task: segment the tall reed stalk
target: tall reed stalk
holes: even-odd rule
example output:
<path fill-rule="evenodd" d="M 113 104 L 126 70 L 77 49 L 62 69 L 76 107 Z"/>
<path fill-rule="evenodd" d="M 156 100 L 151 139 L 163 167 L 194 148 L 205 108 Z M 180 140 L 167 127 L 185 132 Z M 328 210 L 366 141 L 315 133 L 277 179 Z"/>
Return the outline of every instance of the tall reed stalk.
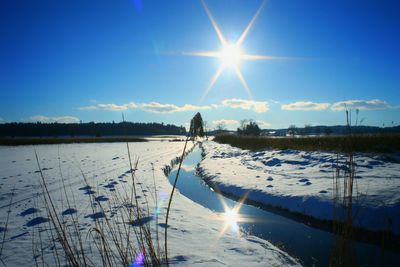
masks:
<path fill-rule="evenodd" d="M 173 186 L 168 203 L 165 221 L 165 228 L 164 237 L 165 241 L 164 246 L 165 252 L 164 250 L 165 256 L 166 265 L 169 266 L 168 253 L 168 236 L 167 232 L 168 226 L 168 222 L 170 209 L 174 193 L 178 179 L 180 171 L 185 154 L 186 149 L 188 141 L 189 141 L 189 135 L 187 135 L 186 139 L 182 153 L 179 163 Z"/>
<path fill-rule="evenodd" d="M 338 235 L 338 239 L 332 249 L 330 261 L 330 266 L 357 266 L 355 254 L 353 250 L 351 238 L 353 233 L 353 199 L 355 175 L 354 149 L 353 140 L 351 113 L 346 108 L 346 120 L 348 132 L 345 140 L 346 168 L 342 177 L 340 171 L 339 161 L 337 156 L 336 169 L 333 182 L 334 190 L 334 200 L 333 229 L 335 234 Z M 343 186 L 340 181 L 343 177 Z M 358 111 L 356 121 L 358 123 Z"/>
<path fill-rule="evenodd" d="M 159 246 L 158 233 L 155 240 L 149 222 L 141 220 L 146 212 L 150 218 L 148 200 L 145 196 L 145 207 L 139 204 L 138 197 L 137 178 L 134 171 L 138 169 L 138 159 L 133 164 L 128 143 L 127 147 L 132 185 L 130 192 L 125 191 L 125 197 L 117 190 L 114 194 L 114 206 L 119 207 L 119 218 L 125 223 L 121 224 L 106 215 L 107 210 L 98 198 L 97 192 L 93 191 L 88 194 L 92 215 L 103 214 L 101 220 L 93 217 L 94 224 L 88 231 L 85 243 L 89 246 L 84 246 L 82 237 L 83 233 L 77 215 L 69 214 L 73 225 L 68 224 L 67 220 L 59 215 L 61 211 L 56 207 L 54 196 L 52 195 L 41 167 L 38 155 L 35 150 L 36 163 L 39 169 L 40 182 L 44 204 L 49 220 L 50 227 L 47 231 L 47 241 L 39 229 L 37 237 L 39 241 L 37 252 L 36 266 L 40 266 L 40 262 L 44 265 L 51 265 L 62 266 L 63 257 L 67 266 L 94 266 L 96 262 L 100 261 L 102 266 L 129 266 L 139 256 L 140 262 L 134 264 L 141 264 L 145 266 L 161 266 L 161 252 Z M 67 200 L 68 210 L 78 203 L 69 199 L 60 165 L 61 176 L 63 191 Z M 44 256 L 43 248 L 48 246 L 44 243 L 48 241 L 53 248 L 53 263 L 49 263 L 49 258 Z M 93 189 L 85 173 L 80 169 L 81 174 L 86 188 Z M 64 257 L 57 251 L 57 243 L 61 246 Z M 97 249 L 92 251 L 91 244 Z M 154 187 L 157 185 L 153 176 Z M 145 191 L 140 184 L 143 195 Z"/>

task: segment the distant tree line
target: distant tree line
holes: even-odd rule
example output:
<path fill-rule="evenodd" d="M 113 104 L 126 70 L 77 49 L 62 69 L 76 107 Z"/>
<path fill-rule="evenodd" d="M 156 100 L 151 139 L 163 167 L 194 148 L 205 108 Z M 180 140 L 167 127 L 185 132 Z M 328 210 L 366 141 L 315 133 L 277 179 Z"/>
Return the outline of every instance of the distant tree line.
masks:
<path fill-rule="evenodd" d="M 396 134 L 400 133 L 400 126 L 387 127 L 365 126 L 353 126 L 349 127 L 344 125 L 332 126 L 312 126 L 306 124 L 304 128 L 299 128 L 294 125 L 290 125 L 287 129 L 265 130 L 266 131 L 273 131 L 274 133 L 270 135 L 283 136 L 287 135 L 289 136 L 300 135 L 304 136 L 313 135 L 319 136 L 320 135 L 345 135 L 349 133 L 350 130 L 354 134 Z"/>
<path fill-rule="evenodd" d="M 241 124 L 239 128 L 237 128 L 237 134 L 239 135 L 258 136 L 260 135 L 261 131 L 261 130 L 256 122 L 252 120 L 242 120 L 240 124 Z"/>
<path fill-rule="evenodd" d="M 318 136 L 323 135 L 327 136 L 332 135 L 346 135 L 350 133 L 355 134 L 400 134 L 400 126 L 383 127 L 373 126 L 353 126 L 349 127 L 345 125 L 327 126 L 322 125 L 318 126 L 312 126 L 309 124 L 307 124 L 303 127 L 298 127 L 292 123 L 288 128 L 276 129 L 260 129 L 260 128 L 255 121 L 250 119 L 251 120 L 242 120 L 239 127 L 237 128 L 236 133 L 237 135 L 260 136 L 258 135 L 267 136 Z M 207 133 L 210 135 L 226 134 L 229 133 L 234 134 L 234 131 L 230 131 L 226 129 L 223 123 L 217 125 L 216 129 Z"/>
<path fill-rule="evenodd" d="M 0 124 L 0 136 L 5 137 L 36 137 L 75 136 L 94 136 L 98 137 L 107 136 L 143 135 L 186 135 L 186 129 L 182 126 L 178 126 L 169 124 L 157 123 L 143 123 L 125 122 L 113 123 L 115 122 L 97 123 L 92 122 L 86 123 L 72 123 L 68 124 L 64 123 L 42 123 L 39 122 L 35 123 L 10 123 Z"/>

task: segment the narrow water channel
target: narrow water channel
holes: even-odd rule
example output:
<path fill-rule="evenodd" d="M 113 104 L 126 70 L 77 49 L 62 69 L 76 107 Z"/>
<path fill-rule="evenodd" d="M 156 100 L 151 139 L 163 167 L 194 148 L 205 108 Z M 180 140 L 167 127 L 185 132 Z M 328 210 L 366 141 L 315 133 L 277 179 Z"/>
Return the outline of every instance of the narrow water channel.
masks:
<path fill-rule="evenodd" d="M 254 206 L 243 204 L 240 210 L 240 214 L 254 219 L 250 222 L 242 222 L 238 223 L 241 230 L 242 231 L 269 241 L 299 260 L 305 266 L 328 266 L 332 247 L 336 239 L 335 235 L 328 231 L 323 230 L 308 226 L 304 223 L 259 208 Z M 177 187 L 181 194 L 195 202 L 217 213 L 223 213 L 224 209 L 222 204 L 221 199 L 231 208 L 238 204 L 236 201 L 223 196 L 213 191 L 200 177 L 196 175 L 195 167 L 201 160 L 201 150 L 196 147 L 185 159 L 183 163 L 185 168 L 181 169 Z M 358 266 L 396 266 L 400 261 L 400 254 L 393 251 L 384 250 L 377 246 L 353 240 L 352 245 Z M 168 179 L 172 185 L 176 175 L 176 169 L 169 174 Z"/>

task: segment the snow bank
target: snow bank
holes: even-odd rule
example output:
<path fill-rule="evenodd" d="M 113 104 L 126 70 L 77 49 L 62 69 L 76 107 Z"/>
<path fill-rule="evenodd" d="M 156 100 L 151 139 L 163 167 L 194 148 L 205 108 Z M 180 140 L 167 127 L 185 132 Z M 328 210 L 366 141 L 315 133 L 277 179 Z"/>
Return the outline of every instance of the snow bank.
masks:
<path fill-rule="evenodd" d="M 203 147 L 206 155 L 200 166 L 203 176 L 225 193 L 240 197 L 249 192 L 248 198 L 263 204 L 275 206 L 324 220 L 332 220 L 333 212 L 333 179 L 337 161 L 337 155 L 333 153 L 319 152 L 310 152 L 290 150 L 272 150 L 257 152 L 248 151 L 211 141 L 203 142 Z M 400 163 L 390 162 L 382 156 L 372 156 L 364 154 L 357 154 L 355 158 L 356 165 L 355 194 L 353 209 L 355 225 L 375 231 L 386 230 L 400 235 Z M 346 158 L 342 155 L 338 156 L 340 172 L 344 172 Z"/>
<path fill-rule="evenodd" d="M 129 164 L 127 159 L 126 144 L 122 143 L 110 144 L 80 144 L 36 146 L 42 170 L 56 205 L 63 217 L 74 212 L 78 216 L 81 230 L 86 234 L 95 220 L 102 220 L 106 217 L 118 216 L 119 207 L 114 206 L 112 195 L 130 192 Z M 169 245 L 169 254 L 172 264 L 211 266 L 222 265 L 278 266 L 299 265 L 295 260 L 265 240 L 249 236 L 240 236 L 228 231 L 220 238 L 219 234 L 224 225 L 220 216 L 186 198 L 177 192 L 174 198 L 170 215 L 168 235 Z M 7 266 L 24 266 L 33 264 L 32 240 L 33 228 L 39 228 L 45 237 L 49 226 L 47 215 L 43 206 L 37 166 L 32 145 L 17 147 L 0 147 L 0 239 L 3 234 L 7 212 L 10 207 L 10 216 L 6 234 L 6 240 L 1 258 Z M 147 197 L 150 211 L 161 210 L 159 222 L 163 222 L 168 195 L 171 191 L 171 185 L 163 174 L 162 167 L 169 164 L 170 160 L 180 155 L 183 146 L 183 142 L 163 142 L 156 141 L 144 143 L 130 143 L 132 157 L 140 159 L 136 175 L 141 189 L 139 203 L 144 204 L 144 198 Z M 98 201 L 108 207 L 104 213 L 93 213 L 89 202 L 89 195 L 95 193 Z M 153 196 L 154 192 L 152 166 L 154 166 L 154 173 L 159 194 L 159 208 L 155 207 Z M 68 207 L 62 185 L 60 173 L 64 177 L 67 193 L 74 203 Z M 91 187 L 86 186 L 82 178 L 81 169 L 86 176 Z M 50 247 L 44 248 L 45 257 L 53 255 Z M 149 220 L 154 232 L 155 228 L 154 215 Z M 163 224 L 160 225 L 160 237 L 163 236 Z M 11 207 L 9 204 L 12 196 Z"/>

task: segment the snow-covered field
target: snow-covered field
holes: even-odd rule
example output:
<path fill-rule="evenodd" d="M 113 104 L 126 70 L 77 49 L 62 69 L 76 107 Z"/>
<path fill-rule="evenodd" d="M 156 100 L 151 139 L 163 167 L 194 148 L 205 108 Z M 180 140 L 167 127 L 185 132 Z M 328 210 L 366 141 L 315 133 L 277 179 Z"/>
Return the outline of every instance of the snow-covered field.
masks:
<path fill-rule="evenodd" d="M 86 237 L 94 223 L 94 219 L 103 220 L 102 216 L 93 216 L 90 201 L 90 194 L 94 193 L 107 209 L 104 215 L 108 218 L 119 215 L 119 207 L 113 204 L 115 193 L 130 192 L 130 180 L 126 144 L 122 143 L 43 145 L 36 147 L 42 170 L 60 217 L 68 208 L 76 208 L 82 234 Z M 194 265 L 224 265 L 277 266 L 298 265 L 295 260 L 268 242 L 252 236 L 240 236 L 227 230 L 223 236 L 218 235 L 225 223 L 220 216 L 186 198 L 177 192 L 174 198 L 170 216 L 168 234 L 170 259 L 173 264 Z M 5 237 L 1 260 L 8 266 L 34 266 L 32 244 L 32 240 L 38 242 L 38 236 L 32 236 L 38 228 L 44 237 L 49 227 L 39 183 L 40 179 L 33 146 L 20 146 L 16 147 L 0 147 L 0 242 Z M 151 215 L 157 210 L 153 198 L 154 191 L 152 167 L 154 163 L 154 174 L 159 198 L 160 222 L 164 221 L 167 198 L 171 190 L 171 186 L 164 175 L 162 169 L 172 159 L 180 155 L 183 146 L 183 142 L 169 142 L 154 141 L 145 143 L 130 143 L 131 154 L 133 158 L 139 157 L 139 163 L 136 175 L 141 189 L 139 201 L 145 206 L 143 201 L 146 194 Z M 202 166 L 207 168 L 209 174 L 216 175 L 215 163 L 222 164 L 221 174 L 218 181 L 228 184 L 237 183 L 238 188 L 261 186 L 261 184 L 239 182 L 246 177 L 251 181 L 258 181 L 249 174 L 261 172 L 263 181 L 267 174 L 255 166 L 244 164 L 259 164 L 259 160 L 243 161 L 245 156 L 221 157 L 221 161 L 213 157 L 212 146 L 219 150 L 214 155 L 222 155 L 223 149 L 232 154 L 237 152 L 231 148 L 219 146 L 214 143 L 209 143 L 205 145 L 209 154 Z M 72 202 L 71 207 L 67 205 L 61 177 L 64 178 L 67 195 Z M 43 247 L 44 258 L 50 258 L 52 247 Z M 82 172 L 93 189 L 85 189 Z M 237 176 L 230 176 L 223 168 L 237 171 Z M 153 215 L 149 222 L 153 230 L 156 228 Z M 5 226 L 8 211 L 10 211 L 7 230 Z M 228 168 L 228 164 L 235 164 L 234 168 Z M 272 174 L 273 179 L 280 179 Z M 247 157 L 255 157 L 251 153 Z M 91 245 L 84 243 L 85 247 Z M 272 184 L 277 184 L 275 180 Z"/>
<path fill-rule="evenodd" d="M 287 150 L 281 151 L 273 150 L 258 152 L 253 152 L 221 144 L 211 141 L 203 142 L 203 147 L 206 155 L 200 166 L 203 176 L 210 182 L 218 186 L 221 191 L 240 197 L 249 191 L 248 198 L 263 204 L 275 206 L 304 214 L 320 219 L 332 220 L 333 212 L 332 200 L 333 196 L 333 180 L 337 159 L 337 155 L 333 153 Z M 384 156 L 360 154 L 355 156 L 356 169 L 354 203 L 354 223 L 358 226 L 372 230 L 388 230 L 400 235 L 400 164 L 393 161 L 389 162 Z M 343 155 L 339 156 L 339 166 L 343 175 L 346 158 Z"/>

